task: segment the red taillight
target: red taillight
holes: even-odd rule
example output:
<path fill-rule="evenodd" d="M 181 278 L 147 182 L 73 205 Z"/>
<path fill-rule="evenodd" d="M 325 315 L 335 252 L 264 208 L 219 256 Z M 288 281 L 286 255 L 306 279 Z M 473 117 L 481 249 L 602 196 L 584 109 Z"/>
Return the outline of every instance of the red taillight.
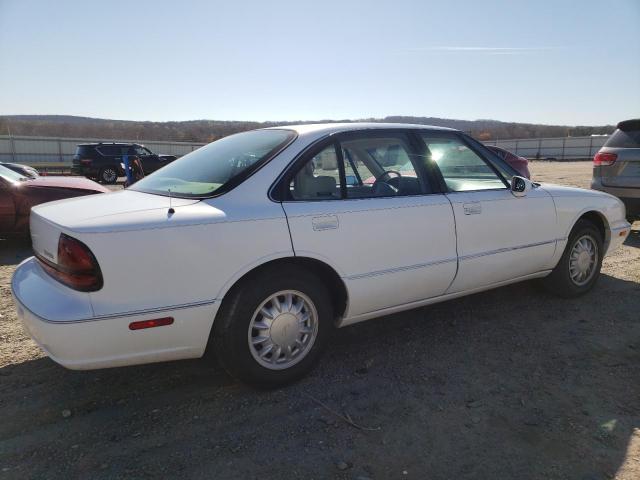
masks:
<path fill-rule="evenodd" d="M 65 234 L 61 234 L 59 240 L 58 246 L 57 263 L 54 263 L 38 255 L 37 256 L 44 268 L 52 277 L 71 288 L 81 291 L 96 291 L 103 287 L 103 281 L 100 269 L 95 257 L 87 246 L 83 243 Z"/>
<path fill-rule="evenodd" d="M 88 165 L 92 163 L 92 159 L 82 159 L 81 158 L 80 163 L 84 165 Z"/>
<path fill-rule="evenodd" d="M 151 328 L 169 325 L 173 324 L 174 320 L 172 317 L 165 317 L 163 318 L 133 322 L 129 324 L 129 330 L 135 330 Z"/>
<path fill-rule="evenodd" d="M 617 158 L 617 154 L 613 153 L 599 152 L 594 156 L 593 164 L 597 166 L 606 166 L 611 165 L 615 162 Z"/>

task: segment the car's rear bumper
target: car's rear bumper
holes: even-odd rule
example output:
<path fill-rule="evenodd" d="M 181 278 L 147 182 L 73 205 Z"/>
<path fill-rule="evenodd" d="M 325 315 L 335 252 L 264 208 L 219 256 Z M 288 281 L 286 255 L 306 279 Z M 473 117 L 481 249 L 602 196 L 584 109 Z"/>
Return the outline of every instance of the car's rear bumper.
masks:
<path fill-rule="evenodd" d="M 627 215 L 627 217 L 640 217 L 640 188 L 630 187 L 614 187 L 603 185 L 600 178 L 593 178 L 591 186 L 592 189 L 601 191 L 608 193 L 617 197 L 624 203 Z"/>
<path fill-rule="evenodd" d="M 18 316 L 30 336 L 54 361 L 70 369 L 90 369 L 112 367 L 200 357 L 204 354 L 212 324 L 219 305 L 218 301 L 192 305 L 186 305 L 98 317 L 93 316 L 89 294 L 74 291 L 63 286 L 47 275 L 33 257 L 23 262 L 17 269 L 12 280 L 12 292 Z M 170 317 L 174 319 L 171 325 L 131 331 L 129 325 L 133 322 Z M 69 312 L 66 319 L 64 311 Z"/>

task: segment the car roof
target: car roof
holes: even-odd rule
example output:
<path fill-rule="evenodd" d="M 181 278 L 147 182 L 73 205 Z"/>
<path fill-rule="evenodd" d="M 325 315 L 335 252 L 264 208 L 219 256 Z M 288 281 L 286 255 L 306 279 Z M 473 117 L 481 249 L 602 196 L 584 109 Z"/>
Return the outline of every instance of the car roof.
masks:
<path fill-rule="evenodd" d="M 269 129 L 288 129 L 296 131 L 299 134 L 305 134 L 322 133 L 329 134 L 357 130 L 388 129 L 417 129 L 441 131 L 458 131 L 454 129 L 443 127 L 416 124 L 394 123 L 362 122 L 350 122 L 348 123 L 327 123 L 307 124 L 285 125 L 274 127 L 269 127 Z"/>
<path fill-rule="evenodd" d="M 135 143 L 119 142 L 95 142 L 93 143 L 81 143 L 76 145 L 81 146 L 95 146 L 106 145 L 127 146 L 143 146 L 140 144 Z"/>
<path fill-rule="evenodd" d="M 628 120 L 622 121 L 617 124 L 617 128 L 624 131 L 631 130 L 640 130 L 640 119 L 632 119 Z"/>

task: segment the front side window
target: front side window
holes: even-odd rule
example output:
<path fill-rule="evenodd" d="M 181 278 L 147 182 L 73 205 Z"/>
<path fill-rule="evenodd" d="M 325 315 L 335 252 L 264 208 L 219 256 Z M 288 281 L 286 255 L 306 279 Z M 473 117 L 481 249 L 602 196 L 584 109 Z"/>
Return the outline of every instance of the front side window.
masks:
<path fill-rule="evenodd" d="M 427 148 L 425 154 L 426 160 L 435 163 L 440 171 L 449 190 L 456 192 L 497 189 L 503 189 L 507 186 L 486 161 L 472 150 L 456 136 L 431 134 L 421 134 Z"/>
<path fill-rule="evenodd" d="M 142 192 L 190 198 L 208 197 L 223 191 L 245 178 L 275 155 L 295 138 L 295 132 L 283 129 L 266 129 L 245 132 L 225 137 L 187 154 L 134 184 L 130 189 Z"/>
<path fill-rule="evenodd" d="M 400 132 L 390 134 L 351 136 L 325 147 L 304 162 L 303 166 L 298 169 L 289 184 L 288 200 L 328 200 L 344 198 L 355 199 L 415 195 L 426 193 L 425 182 L 419 179 L 412 161 L 413 154 L 405 135 Z"/>
<path fill-rule="evenodd" d="M 134 146 L 136 147 L 132 147 L 133 153 L 134 155 L 141 156 L 145 156 L 150 155 L 150 153 L 146 148 L 138 146 Z"/>

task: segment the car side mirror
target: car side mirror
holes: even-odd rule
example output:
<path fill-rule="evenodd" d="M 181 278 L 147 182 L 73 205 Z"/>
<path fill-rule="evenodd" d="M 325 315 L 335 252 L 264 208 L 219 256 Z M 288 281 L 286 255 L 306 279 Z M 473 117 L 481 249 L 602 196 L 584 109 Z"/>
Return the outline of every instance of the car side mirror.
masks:
<path fill-rule="evenodd" d="M 528 192 L 532 189 L 533 183 L 529 180 L 523 177 L 517 176 L 512 176 L 510 188 L 513 195 L 517 197 L 522 197 L 526 196 Z"/>

